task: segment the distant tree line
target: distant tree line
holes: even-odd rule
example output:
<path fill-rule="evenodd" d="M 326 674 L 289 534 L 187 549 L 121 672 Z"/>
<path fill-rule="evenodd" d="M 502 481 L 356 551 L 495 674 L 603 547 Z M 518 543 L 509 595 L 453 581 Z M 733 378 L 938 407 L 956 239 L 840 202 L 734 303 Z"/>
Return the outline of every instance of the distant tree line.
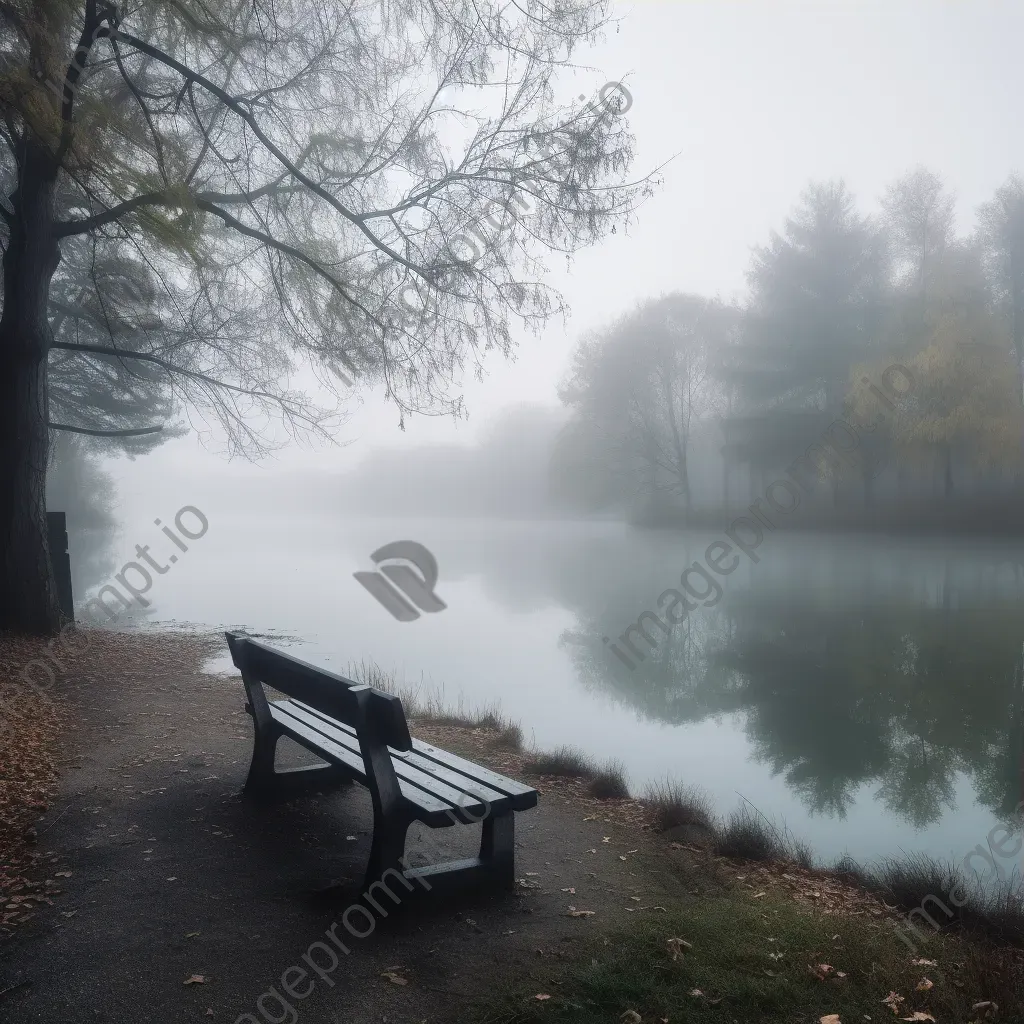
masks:
<path fill-rule="evenodd" d="M 901 362 L 915 375 L 914 396 L 873 436 L 870 455 L 891 470 L 899 494 L 910 478 L 926 479 L 940 497 L 954 495 L 956 477 L 975 482 L 996 477 L 1009 487 L 1018 485 L 1024 434 L 1024 180 L 1013 174 L 979 210 L 973 230 L 960 235 L 955 228 L 955 200 L 936 173 L 918 167 L 886 189 L 877 215 L 864 216 L 843 181 L 810 184 L 781 228 L 754 252 L 748 275 L 749 293 L 743 306 L 682 292 L 650 300 L 580 341 L 560 396 L 572 415 L 552 458 L 552 486 L 557 499 L 585 511 L 618 506 L 649 510 L 667 506 L 686 513 L 695 506 L 692 465 L 695 440 L 715 434 L 717 450 L 757 471 L 784 465 L 802 453 L 792 438 L 820 433 L 820 423 L 842 416 L 874 422 L 878 405 L 868 386 L 886 366 Z M 865 467 L 863 503 L 871 503 L 873 472 Z M 742 443 L 723 445 L 718 427 L 729 427 Z"/>

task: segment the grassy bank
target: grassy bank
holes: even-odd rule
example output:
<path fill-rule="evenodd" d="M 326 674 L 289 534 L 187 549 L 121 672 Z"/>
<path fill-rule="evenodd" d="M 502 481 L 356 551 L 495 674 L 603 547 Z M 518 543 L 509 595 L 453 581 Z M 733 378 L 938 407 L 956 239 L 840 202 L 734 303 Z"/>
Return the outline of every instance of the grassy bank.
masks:
<path fill-rule="evenodd" d="M 472 1019 L 483 1024 L 559 1024 L 705 1021 L 777 1024 L 852 1024 L 865 1021 L 904 1020 L 951 1022 L 1024 1019 L 1024 969 L 1020 953 L 956 934 L 938 935 L 918 957 L 896 935 L 889 921 L 870 917 L 826 915 L 770 892 L 762 895 L 734 887 L 666 900 L 666 911 L 639 915 L 634 927 L 592 936 L 562 969 L 534 972 L 478 1006 Z"/>

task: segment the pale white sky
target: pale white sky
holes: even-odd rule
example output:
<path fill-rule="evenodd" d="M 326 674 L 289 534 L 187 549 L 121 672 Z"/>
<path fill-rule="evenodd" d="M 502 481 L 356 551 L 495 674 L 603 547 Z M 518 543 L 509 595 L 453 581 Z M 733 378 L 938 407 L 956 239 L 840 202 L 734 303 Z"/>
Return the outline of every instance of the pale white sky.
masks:
<path fill-rule="evenodd" d="M 201 448 L 195 435 L 169 443 L 150 456 L 114 466 L 124 505 L 133 506 L 151 492 L 186 492 L 191 475 L 273 474 L 277 467 L 343 470 L 375 448 L 472 439 L 498 408 L 519 401 L 553 402 L 576 339 L 644 298 L 676 289 L 740 297 L 751 250 L 780 225 L 808 179 L 843 176 L 870 213 L 887 183 L 920 162 L 941 174 L 959 197 L 960 229 L 971 228 L 974 210 L 1014 168 L 1024 170 L 1024 64 L 1017 53 L 1024 34 L 1024 6 L 1018 2 L 812 2 L 639 0 L 620 5 L 621 27 L 581 60 L 602 69 L 603 77 L 588 83 L 593 91 L 604 79 L 626 79 L 634 101 L 628 115 L 639 145 L 634 171 L 639 175 L 679 153 L 665 171 L 661 191 L 638 212 L 634 225 L 578 256 L 567 273 L 564 258 L 552 257 L 550 281 L 561 289 L 573 312 L 568 325 L 553 321 L 541 339 L 524 338 L 514 363 L 491 359 L 486 380 L 463 383 L 469 421 L 413 419 L 402 435 L 395 410 L 371 392 L 352 404 L 352 417 L 341 436 L 347 447 L 313 452 L 292 447 L 257 470 Z"/>

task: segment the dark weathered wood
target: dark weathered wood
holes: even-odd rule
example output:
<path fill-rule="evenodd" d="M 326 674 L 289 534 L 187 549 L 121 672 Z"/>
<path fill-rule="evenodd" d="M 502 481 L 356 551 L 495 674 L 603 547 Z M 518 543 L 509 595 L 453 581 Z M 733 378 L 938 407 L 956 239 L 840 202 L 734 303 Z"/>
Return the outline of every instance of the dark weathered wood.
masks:
<path fill-rule="evenodd" d="M 55 584 L 61 609 L 65 619 L 69 622 L 74 621 L 74 605 L 71 569 L 66 519 L 66 513 L 62 511 L 47 511 L 48 541 Z"/>
<path fill-rule="evenodd" d="M 409 759 L 403 758 L 393 762 L 397 776 L 403 785 L 403 792 L 409 800 L 416 801 L 418 792 L 425 792 L 443 801 L 448 808 L 454 810 L 464 809 L 474 820 L 479 821 L 490 805 L 492 813 L 500 813 L 510 807 L 510 800 L 505 794 L 480 784 L 475 785 L 464 776 L 442 770 L 423 770 Z M 358 740 L 353 732 L 338 724 L 325 721 L 294 702 L 273 702 L 271 708 L 276 720 L 286 726 L 290 722 L 300 722 L 312 732 L 348 749 L 358 749 Z"/>
<path fill-rule="evenodd" d="M 536 805 L 537 791 L 411 737 L 400 699 L 312 665 L 240 634 L 226 633 L 229 649 L 241 675 L 248 699 L 246 707 L 254 721 L 254 747 L 245 793 L 262 797 L 287 796 L 345 781 L 356 780 L 368 787 L 374 811 L 374 829 L 366 878 L 368 885 L 386 876 L 422 881 L 424 888 L 477 881 L 506 886 L 514 884 L 514 811 Z M 409 869 L 404 856 L 407 830 L 415 820 L 434 828 L 482 821 L 480 855 L 473 858 Z M 275 748 L 280 737 L 286 735 L 322 759 L 327 764 L 284 771 L 275 769 Z M 267 701 L 264 684 L 289 696 L 287 700 Z"/>
<path fill-rule="evenodd" d="M 499 795 L 511 797 L 513 810 L 525 810 L 537 805 L 537 791 L 516 781 L 500 775 L 472 762 L 414 738 L 411 751 L 406 752 L 391 750 L 392 757 L 446 779 L 458 788 L 471 780 L 477 793 L 483 785 L 483 796 L 488 799 L 496 799 L 487 794 L 488 789 Z M 295 705 L 325 722 L 338 728 L 338 724 L 303 702 L 294 701 L 276 702 L 276 706 L 284 708 L 290 705 Z"/>
<path fill-rule="evenodd" d="M 400 700 L 313 665 L 247 637 L 228 633 L 228 644 L 237 668 L 279 691 L 316 707 L 337 721 L 355 726 L 364 718 L 363 702 L 369 700 L 376 731 L 381 734 L 388 745 L 398 750 L 411 750 L 411 740 Z"/>

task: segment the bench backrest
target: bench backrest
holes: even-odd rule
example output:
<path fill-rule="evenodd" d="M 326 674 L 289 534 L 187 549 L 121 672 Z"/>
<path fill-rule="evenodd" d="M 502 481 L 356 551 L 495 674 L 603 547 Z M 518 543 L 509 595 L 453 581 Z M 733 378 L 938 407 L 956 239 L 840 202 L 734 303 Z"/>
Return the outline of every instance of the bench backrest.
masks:
<path fill-rule="evenodd" d="M 315 708 L 330 717 L 355 729 L 360 736 L 369 732 L 378 741 L 399 751 L 411 751 L 412 743 L 402 704 L 399 698 L 318 667 L 238 633 L 226 632 L 226 637 L 234 663 L 241 673 L 256 714 L 260 718 L 265 709 L 262 683 Z"/>

